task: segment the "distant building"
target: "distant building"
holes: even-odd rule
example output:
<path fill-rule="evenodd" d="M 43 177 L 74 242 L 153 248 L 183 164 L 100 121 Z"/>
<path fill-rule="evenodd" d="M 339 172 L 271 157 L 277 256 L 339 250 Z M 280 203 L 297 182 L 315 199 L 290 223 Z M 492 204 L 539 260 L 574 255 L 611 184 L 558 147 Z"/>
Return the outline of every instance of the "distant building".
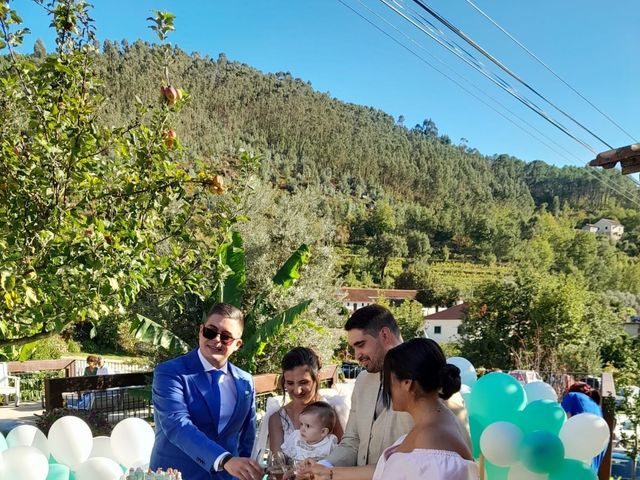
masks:
<path fill-rule="evenodd" d="M 344 287 L 340 289 L 343 305 L 351 312 L 359 308 L 376 303 L 376 299 L 384 298 L 393 305 L 399 305 L 406 300 L 416 300 L 417 290 L 384 289 L 366 288 L 358 288 Z"/>
<path fill-rule="evenodd" d="M 627 322 L 625 322 L 624 327 L 625 332 L 632 337 L 636 337 L 640 336 L 640 316 L 631 316 Z"/>
<path fill-rule="evenodd" d="M 461 303 L 450 308 L 425 316 L 425 330 L 427 337 L 432 339 L 441 344 L 448 342 L 458 343 L 460 339 L 460 329 L 464 315 L 468 307 L 467 303 Z"/>
<path fill-rule="evenodd" d="M 581 228 L 582 230 L 599 235 L 606 236 L 611 240 L 616 241 L 620 239 L 624 232 L 624 226 L 617 221 L 604 218 L 599 220 L 594 224 L 587 224 Z"/>

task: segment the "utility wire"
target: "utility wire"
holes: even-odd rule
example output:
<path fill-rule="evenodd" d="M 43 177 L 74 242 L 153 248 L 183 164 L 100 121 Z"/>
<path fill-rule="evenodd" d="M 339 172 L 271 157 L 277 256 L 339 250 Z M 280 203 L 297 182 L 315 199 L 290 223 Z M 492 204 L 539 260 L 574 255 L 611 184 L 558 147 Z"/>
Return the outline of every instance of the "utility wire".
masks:
<path fill-rule="evenodd" d="M 425 59 L 356 10 L 342 0 L 338 0 L 339 2 L 404 49 L 419 59 L 472 96 L 493 110 L 507 120 L 555 153 L 567 160 L 572 161 L 567 156 L 559 152 L 505 115 L 476 95 L 454 79 L 440 70 Z M 620 196 L 621 197 L 640 207 L 640 202 L 629 196 L 627 192 L 621 191 L 611 180 L 604 177 L 604 172 L 598 172 L 600 176 L 596 175 L 588 169 L 586 169 L 587 173 Z M 582 160 L 574 154 L 565 149 L 554 141 L 519 117 L 499 102 L 481 90 L 463 76 L 459 74 L 457 75 L 469 83 L 490 99 L 497 103 L 510 113 L 528 125 L 536 131 L 580 162 Z M 447 64 L 427 51 L 425 48 L 377 13 L 373 11 L 360 0 L 358 2 L 374 15 L 422 49 L 430 56 L 441 63 L 448 68 L 451 69 Z"/>
<path fill-rule="evenodd" d="M 563 125 L 551 117 L 538 106 L 521 95 L 512 87 L 506 82 L 490 72 L 480 63 L 474 58 L 471 60 L 463 55 L 460 49 L 455 47 L 449 42 L 438 38 L 437 34 L 430 31 L 432 29 L 437 32 L 440 32 L 425 18 L 425 22 L 432 27 L 426 26 L 421 22 L 409 17 L 392 5 L 386 0 L 379 0 L 384 4 L 442 46 L 461 59 L 484 76 L 504 90 L 526 106 L 560 130 L 595 155 L 597 154 L 596 150 L 584 141 L 577 137 L 572 133 Z"/>
<path fill-rule="evenodd" d="M 428 5 L 423 0 L 413 0 L 413 2 L 439 21 L 455 34 L 461 38 L 506 73 L 524 86 L 567 118 L 569 119 L 602 143 L 611 149 L 615 148 L 608 143 L 588 128 L 545 97 L 523 79 L 511 70 L 453 24 Z"/>
<path fill-rule="evenodd" d="M 542 60 L 510 33 L 500 25 L 491 17 L 470 0 L 464 0 L 507 36 L 546 69 L 566 86 L 614 125 L 621 131 L 629 137 L 633 142 L 638 143 L 638 141 L 630 133 L 583 95 L 566 81 Z"/>
<path fill-rule="evenodd" d="M 359 12 L 347 4 L 342 0 L 337 0 L 342 4 L 386 36 L 450 81 L 477 100 L 482 103 L 521 130 L 545 146 L 557 155 L 570 162 L 574 161 L 566 155 L 560 152 L 536 136 L 516 122 L 478 96 L 456 80 L 436 67 L 423 57 L 392 36 L 382 28 L 371 21 Z M 371 14 L 375 16 L 426 53 L 428 56 L 437 61 L 465 82 L 502 108 L 557 147 L 573 157 L 579 161 L 581 160 L 568 150 L 521 117 L 507 107 L 498 100 L 488 94 L 470 80 L 457 72 L 445 62 L 428 51 L 426 48 L 365 4 L 362 0 L 357 1 Z"/>

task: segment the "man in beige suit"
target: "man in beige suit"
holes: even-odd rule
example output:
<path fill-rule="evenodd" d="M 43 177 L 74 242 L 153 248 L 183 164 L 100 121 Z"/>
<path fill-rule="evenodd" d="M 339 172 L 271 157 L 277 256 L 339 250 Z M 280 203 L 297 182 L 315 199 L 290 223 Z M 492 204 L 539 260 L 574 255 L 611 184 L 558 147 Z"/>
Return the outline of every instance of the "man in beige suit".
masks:
<path fill-rule="evenodd" d="M 361 466 L 371 464 L 376 464 L 383 451 L 413 427 L 413 420 L 409 414 L 384 408 L 381 392 L 381 378 L 385 355 L 388 351 L 403 342 L 397 323 L 389 310 L 379 305 L 369 305 L 354 312 L 345 325 L 349 344 L 354 348 L 356 359 L 367 369 L 358 376 L 354 387 L 349 418 L 341 441 L 330 455 L 316 466 L 310 466 L 310 470 L 321 479 L 328 469 L 321 467 L 348 466 Z M 458 417 L 462 424 L 466 425 L 466 411 L 461 403 L 461 397 L 457 395 L 460 402 L 446 402 Z M 332 468 L 329 478 L 333 478 Z"/>

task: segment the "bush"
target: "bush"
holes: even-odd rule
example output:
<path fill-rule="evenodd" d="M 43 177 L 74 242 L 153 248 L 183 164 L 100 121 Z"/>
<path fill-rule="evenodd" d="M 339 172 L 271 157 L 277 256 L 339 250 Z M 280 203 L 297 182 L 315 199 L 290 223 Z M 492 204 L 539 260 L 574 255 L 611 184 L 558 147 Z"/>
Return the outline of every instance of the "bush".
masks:
<path fill-rule="evenodd" d="M 67 342 L 59 335 L 55 334 L 38 342 L 36 347 L 29 358 L 32 360 L 37 360 L 58 359 L 68 353 Z"/>
<path fill-rule="evenodd" d="M 64 377 L 64 370 L 57 370 L 55 371 L 34 372 L 24 373 L 20 373 L 20 396 L 23 401 L 38 401 L 44 396 L 44 380 L 50 378 L 59 378 Z"/>
<path fill-rule="evenodd" d="M 37 415 L 36 426 L 47 436 L 51 427 L 55 421 L 64 416 L 75 416 L 85 421 L 92 431 L 93 436 L 109 436 L 114 426 L 109 422 L 106 414 L 95 410 L 78 410 L 63 408 L 57 408 L 46 412 L 41 415 Z"/>
<path fill-rule="evenodd" d="M 72 339 L 68 339 L 67 342 L 67 351 L 70 353 L 78 353 L 82 352 L 82 347 L 80 343 Z"/>

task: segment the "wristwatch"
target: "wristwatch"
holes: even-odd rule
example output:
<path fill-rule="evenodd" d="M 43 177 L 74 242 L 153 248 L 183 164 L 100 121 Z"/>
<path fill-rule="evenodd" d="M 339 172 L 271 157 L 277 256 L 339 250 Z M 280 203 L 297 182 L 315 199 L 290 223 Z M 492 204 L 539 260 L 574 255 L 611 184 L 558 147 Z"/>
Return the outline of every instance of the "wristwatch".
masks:
<path fill-rule="evenodd" d="M 229 460 L 233 457 L 231 453 L 227 453 L 221 460 L 219 463 L 217 472 L 221 472 L 224 471 L 224 467 Z"/>

